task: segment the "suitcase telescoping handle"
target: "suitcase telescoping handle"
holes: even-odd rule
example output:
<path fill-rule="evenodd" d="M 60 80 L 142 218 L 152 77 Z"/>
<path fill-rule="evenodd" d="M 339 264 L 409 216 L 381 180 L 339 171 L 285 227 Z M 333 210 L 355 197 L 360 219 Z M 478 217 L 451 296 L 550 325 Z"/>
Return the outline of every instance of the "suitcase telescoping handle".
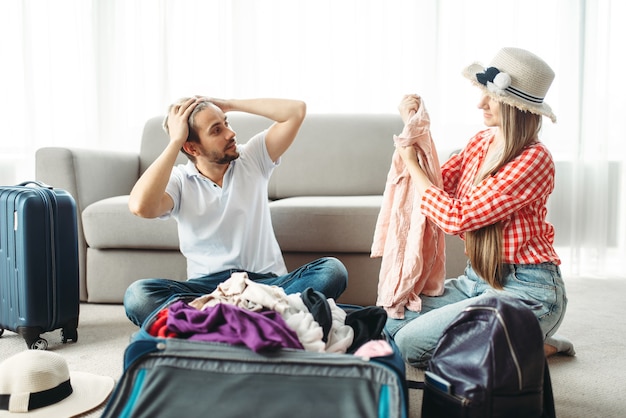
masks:
<path fill-rule="evenodd" d="M 34 184 L 40 187 L 49 189 L 53 189 L 53 187 L 44 183 L 40 181 L 34 180 L 29 180 L 31 181 L 26 181 L 19 184 L 17 185 L 20 186 L 27 186 L 30 184 Z"/>

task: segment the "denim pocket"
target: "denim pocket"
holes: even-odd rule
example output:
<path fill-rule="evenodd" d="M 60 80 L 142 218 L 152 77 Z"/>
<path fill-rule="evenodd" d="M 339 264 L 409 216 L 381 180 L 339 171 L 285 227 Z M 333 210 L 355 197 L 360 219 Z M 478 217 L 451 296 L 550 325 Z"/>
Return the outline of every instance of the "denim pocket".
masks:
<path fill-rule="evenodd" d="M 504 287 L 506 291 L 513 293 L 519 297 L 530 302 L 536 302 L 532 308 L 536 316 L 540 319 L 556 310 L 560 310 L 558 306 L 561 302 L 558 294 L 562 294 L 562 289 L 559 289 L 560 277 L 558 267 L 550 263 L 544 263 L 535 265 L 511 265 L 509 273 Z"/>

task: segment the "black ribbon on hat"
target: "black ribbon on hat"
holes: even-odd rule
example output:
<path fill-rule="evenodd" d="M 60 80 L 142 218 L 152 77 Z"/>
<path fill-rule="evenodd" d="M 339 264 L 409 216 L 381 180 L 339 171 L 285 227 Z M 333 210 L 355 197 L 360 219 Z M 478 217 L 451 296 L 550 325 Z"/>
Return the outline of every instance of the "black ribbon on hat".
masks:
<path fill-rule="evenodd" d="M 498 73 L 501 71 L 494 67 L 490 67 L 484 70 L 486 71 L 482 73 L 477 73 L 476 76 L 477 81 L 486 86 L 488 82 L 493 82 L 493 81 Z"/>
<path fill-rule="evenodd" d="M 72 394 L 73 390 L 69 380 L 64 382 L 53 388 L 38 392 L 32 393 L 30 394 L 28 408 L 29 411 L 51 405 L 59 402 Z M 11 394 L 2 394 L 0 397 L 0 410 L 9 410 L 9 406 Z"/>
<path fill-rule="evenodd" d="M 476 80 L 486 87 L 489 82 L 493 83 L 494 79 L 501 71 L 494 67 L 490 67 L 485 69 L 484 73 L 476 73 Z M 506 91 L 524 100 L 534 103 L 539 104 L 543 103 L 543 97 L 534 96 L 516 88 L 512 86 L 507 86 Z"/>

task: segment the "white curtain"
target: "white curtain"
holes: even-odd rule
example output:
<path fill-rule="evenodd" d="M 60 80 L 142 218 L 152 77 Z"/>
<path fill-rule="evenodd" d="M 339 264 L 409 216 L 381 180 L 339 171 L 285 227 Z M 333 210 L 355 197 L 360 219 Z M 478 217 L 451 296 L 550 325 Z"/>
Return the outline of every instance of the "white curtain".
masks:
<path fill-rule="evenodd" d="M 223 98 L 270 96 L 299 98 L 307 101 L 309 113 L 394 113 L 404 93 L 419 93 L 423 97 L 431 115 L 434 140 L 442 150 L 461 146 L 482 124 L 477 107 L 478 93 L 460 74 L 463 67 L 476 60 L 486 64 L 503 45 L 527 48 L 544 58 L 557 74 L 546 100 L 558 115 L 557 125 L 545 120 L 542 138 L 557 160 L 557 186 L 549 208 L 549 217 L 557 228 L 557 246 L 565 274 L 604 277 L 625 275 L 618 261 L 626 259 L 626 144 L 623 123 L 625 113 L 623 71 L 626 67 L 621 40 L 626 37 L 626 3 L 621 0 L 393 0 L 6 0 L 0 3 L 0 184 L 11 184 L 34 177 L 34 151 L 43 146 L 71 146 L 136 152 L 143 124 L 148 117 L 164 113 L 169 102 L 183 96 L 201 94 Z"/>

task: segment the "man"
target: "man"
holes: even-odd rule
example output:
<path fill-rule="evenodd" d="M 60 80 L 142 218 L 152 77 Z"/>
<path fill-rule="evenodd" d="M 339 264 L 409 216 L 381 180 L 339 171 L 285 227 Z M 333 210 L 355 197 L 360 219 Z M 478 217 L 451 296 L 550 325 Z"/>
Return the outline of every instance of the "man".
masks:
<path fill-rule="evenodd" d="M 187 259 L 188 280 L 184 282 L 164 279 L 144 279 L 136 281 L 127 289 L 124 299 L 126 314 L 139 327 L 149 314 L 157 309 L 172 296 L 198 296 L 210 293 L 234 272 L 246 271 L 250 279 L 263 284 L 281 286 L 287 294 L 301 292 L 310 286 L 330 298 L 338 298 L 347 286 L 347 272 L 344 265 L 336 258 L 321 258 L 288 273 L 272 227 L 267 192 L 269 179 L 280 158 L 293 142 L 305 117 L 306 107 L 305 102 L 283 99 L 224 100 L 199 96 L 181 100 L 170 107 L 163 126 L 170 137 L 170 143 L 139 179 L 131 192 L 128 206 L 132 213 L 145 218 L 176 218 L 181 252 Z M 226 114 L 230 111 L 239 111 L 262 116 L 274 121 L 270 128 L 256 135 L 245 144 L 238 144 Z M 186 165 L 173 166 L 180 150 L 190 158 Z"/>

